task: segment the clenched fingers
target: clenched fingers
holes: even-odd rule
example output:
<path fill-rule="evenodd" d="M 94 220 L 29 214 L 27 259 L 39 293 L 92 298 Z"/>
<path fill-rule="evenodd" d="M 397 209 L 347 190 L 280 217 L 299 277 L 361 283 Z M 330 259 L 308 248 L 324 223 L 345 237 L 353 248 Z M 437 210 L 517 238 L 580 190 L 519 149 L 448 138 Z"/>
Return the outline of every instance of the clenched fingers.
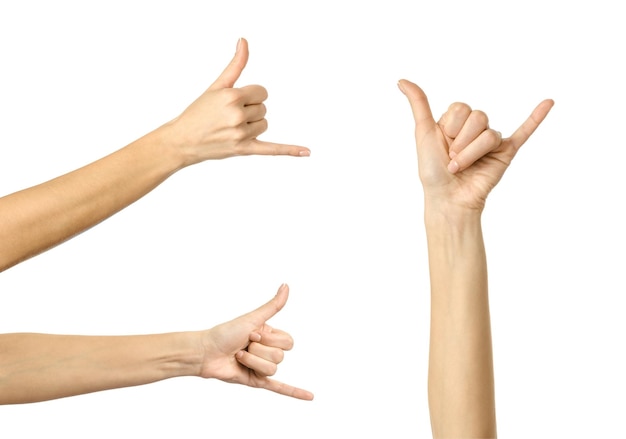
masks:
<path fill-rule="evenodd" d="M 484 156 L 500 147 L 502 140 L 501 135 L 499 132 L 492 129 L 488 129 L 483 131 L 475 140 L 470 143 L 463 149 L 459 153 L 454 156 L 448 165 L 448 171 L 454 174 L 467 168 Z"/>
<path fill-rule="evenodd" d="M 242 350 L 237 353 L 236 358 L 239 363 L 255 372 L 258 376 L 271 376 L 275 374 L 277 370 L 277 363 L 270 361 L 246 351 Z"/>
<path fill-rule="evenodd" d="M 453 158 L 467 146 L 476 140 L 483 132 L 489 128 L 487 115 L 483 112 L 478 110 L 472 110 L 468 116 L 465 122 L 450 145 L 449 150 L 449 154 L 450 158 Z"/>

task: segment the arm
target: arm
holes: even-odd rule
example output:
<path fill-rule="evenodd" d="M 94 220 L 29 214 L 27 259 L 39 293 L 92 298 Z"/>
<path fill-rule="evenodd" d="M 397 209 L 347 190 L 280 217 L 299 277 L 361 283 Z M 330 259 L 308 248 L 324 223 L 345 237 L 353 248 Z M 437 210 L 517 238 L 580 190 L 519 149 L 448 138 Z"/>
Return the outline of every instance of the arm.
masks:
<path fill-rule="evenodd" d="M 36 334 L 0 334 L 0 404 L 28 403 L 117 388 L 140 385 L 180 376 L 197 376 L 262 388 L 299 399 L 310 400 L 314 397 L 310 392 L 270 379 L 283 359 L 285 350 L 290 350 L 294 343 L 288 333 L 269 327 L 266 322 L 284 306 L 288 297 L 288 287 L 283 284 L 274 298 L 256 310 L 206 331 L 129 336 L 83 336 Z"/>
<path fill-rule="evenodd" d="M 431 286 L 431 318 L 429 376 L 429 404 L 433 436 L 439 438 L 496 438 L 495 401 L 486 258 L 481 226 L 481 216 L 488 194 L 501 178 L 516 153 L 547 115 L 553 104 L 551 100 L 541 102 L 527 120 L 511 137 L 502 139 L 499 132 L 489 129 L 487 115 L 460 103 L 453 104 L 438 122 L 434 121 L 426 96 L 420 88 L 411 82 L 403 80 L 398 85 L 409 100 L 416 123 L 415 133 L 420 177 L 424 189 L 425 218 Z"/>
<path fill-rule="evenodd" d="M 116 152 L 84 167 L 34 187 L 0 198 L 0 271 L 48 249 L 100 222 L 142 197 L 180 169 L 205 160 L 218 159 L 240 155 L 277 155 L 308 156 L 308 148 L 258 141 L 257 137 L 267 129 L 266 110 L 263 102 L 267 97 L 266 89 L 257 85 L 233 88 L 247 62 L 248 48 L 246 40 L 240 39 L 234 58 L 217 80 L 178 117 Z"/>

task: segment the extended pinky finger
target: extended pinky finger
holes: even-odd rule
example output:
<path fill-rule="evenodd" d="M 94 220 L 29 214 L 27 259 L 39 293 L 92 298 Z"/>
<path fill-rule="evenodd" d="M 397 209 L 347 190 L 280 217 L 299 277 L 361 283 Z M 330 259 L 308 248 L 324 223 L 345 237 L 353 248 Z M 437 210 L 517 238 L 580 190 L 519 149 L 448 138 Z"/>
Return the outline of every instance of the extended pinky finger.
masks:
<path fill-rule="evenodd" d="M 523 145 L 538 127 L 548 114 L 554 104 L 554 101 L 550 99 L 546 99 L 539 104 L 533 111 L 531 115 L 527 119 L 514 133 L 508 140 L 513 146 L 517 150 Z"/>
<path fill-rule="evenodd" d="M 277 393 L 283 395 L 303 400 L 313 400 L 314 396 L 312 392 L 299 388 L 280 382 L 267 378 L 261 383 L 260 387 Z"/>
<path fill-rule="evenodd" d="M 249 154 L 254 155 L 286 155 L 299 157 L 310 156 L 310 150 L 305 147 L 295 145 L 281 144 L 261 141 L 256 139 L 252 139 L 247 149 Z"/>

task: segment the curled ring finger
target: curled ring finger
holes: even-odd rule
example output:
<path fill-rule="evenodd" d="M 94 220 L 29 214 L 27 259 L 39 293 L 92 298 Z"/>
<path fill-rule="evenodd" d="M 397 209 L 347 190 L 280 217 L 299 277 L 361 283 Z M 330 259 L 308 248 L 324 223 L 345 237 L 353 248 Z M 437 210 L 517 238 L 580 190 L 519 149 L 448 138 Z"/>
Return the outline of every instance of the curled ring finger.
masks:
<path fill-rule="evenodd" d="M 282 349 L 274 347 L 264 345 L 260 343 L 253 342 L 248 345 L 247 351 L 251 354 L 263 359 L 271 362 L 275 364 L 278 364 L 282 362 L 284 358 L 284 352 Z"/>
<path fill-rule="evenodd" d="M 243 109 L 245 117 L 246 122 L 249 123 L 257 122 L 261 120 L 265 117 L 267 111 L 264 103 L 257 104 L 245 105 Z"/>

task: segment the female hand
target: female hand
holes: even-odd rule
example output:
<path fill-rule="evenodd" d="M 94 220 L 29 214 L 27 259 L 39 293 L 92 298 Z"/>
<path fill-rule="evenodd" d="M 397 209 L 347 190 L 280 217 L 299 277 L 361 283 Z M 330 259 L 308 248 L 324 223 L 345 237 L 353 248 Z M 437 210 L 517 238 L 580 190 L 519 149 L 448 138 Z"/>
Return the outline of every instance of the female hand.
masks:
<path fill-rule="evenodd" d="M 238 42 L 234 58 L 212 85 L 199 97 L 177 118 L 160 128 L 164 133 L 165 141 L 172 144 L 185 155 L 184 166 L 211 159 L 218 159 L 242 155 L 278 155 L 309 156 L 311 151 L 306 147 L 260 141 L 256 138 L 267 130 L 268 123 L 265 118 L 266 110 L 264 103 L 268 96 L 266 89 L 259 85 L 252 85 L 233 88 L 248 61 L 248 42 L 242 38 Z"/>
<path fill-rule="evenodd" d="M 283 308 L 288 298 L 289 290 L 287 285 L 283 284 L 273 299 L 255 310 L 226 323 L 217 326 L 203 333 L 204 360 L 200 376 L 204 378 L 216 378 L 229 383 L 236 383 L 269 390 L 288 396 L 305 400 L 312 400 L 314 395 L 310 392 L 268 378 L 276 373 L 277 365 L 284 359 L 284 352 L 293 348 L 293 340 L 288 333 L 271 327 L 266 322 Z"/>
<path fill-rule="evenodd" d="M 415 133 L 420 175 L 426 198 L 441 200 L 459 207 L 482 211 L 488 194 L 499 181 L 517 152 L 544 119 L 554 104 L 552 100 L 544 100 L 534 110 L 528 119 L 509 137 L 503 139 L 500 133 L 490 128 L 487 117 L 483 112 L 471 109 L 466 103 L 453 103 L 439 121 L 435 122 L 425 93 L 416 84 L 402 79 L 398 84 L 400 89 L 407 97 L 411 106 L 415 122 Z"/>

